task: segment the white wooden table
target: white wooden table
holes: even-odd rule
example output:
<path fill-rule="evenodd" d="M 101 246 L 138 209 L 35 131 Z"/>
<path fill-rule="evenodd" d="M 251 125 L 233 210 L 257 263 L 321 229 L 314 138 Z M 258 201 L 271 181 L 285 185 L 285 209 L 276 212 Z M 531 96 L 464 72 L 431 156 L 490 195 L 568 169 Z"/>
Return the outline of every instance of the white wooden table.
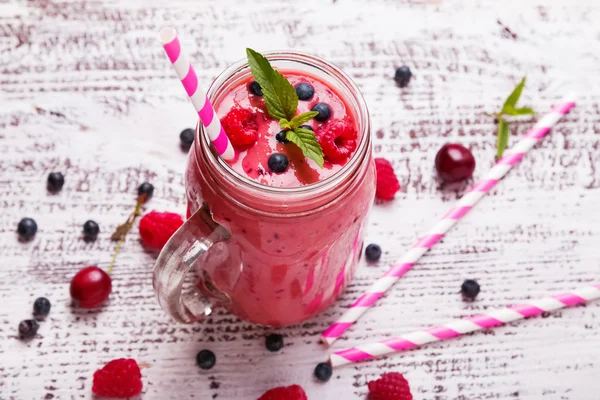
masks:
<path fill-rule="evenodd" d="M 482 113 L 496 111 L 517 80 L 526 73 L 529 81 L 521 102 L 543 113 L 572 85 L 581 88 L 577 107 L 509 176 L 334 346 L 340 348 L 452 319 L 597 282 L 600 277 L 600 30 L 600 4 L 595 0 L 472 1 L 344 0 L 221 2 L 138 0 L 0 0 L 0 399 L 90 399 L 92 372 L 111 359 L 129 356 L 152 365 L 144 370 L 144 399 L 255 399 L 270 387 L 299 383 L 312 399 L 365 399 L 367 381 L 389 370 L 406 374 L 416 399 L 545 399 L 596 400 L 600 397 L 600 303 L 578 307 L 336 371 L 328 384 L 317 384 L 312 377 L 313 366 L 326 358 L 326 351 L 317 344 L 320 333 L 464 192 L 467 185 L 442 189 L 432 170 L 436 151 L 445 141 L 460 142 L 473 150 L 478 163 L 474 176 L 481 177 L 494 162 L 495 124 Z M 146 208 L 184 212 L 183 170 L 187 156 L 179 150 L 178 131 L 195 124 L 194 113 L 154 36 L 165 23 L 175 25 L 204 85 L 228 64 L 244 56 L 244 48 L 295 48 L 322 56 L 344 68 L 360 85 L 372 112 L 376 155 L 391 158 L 404 188 L 393 203 L 374 206 L 366 241 L 379 243 L 385 251 L 379 266 L 363 266 L 341 300 L 319 317 L 303 325 L 279 330 L 285 337 L 285 349 L 273 355 L 264 349 L 264 330 L 219 311 L 204 322 L 188 326 L 174 324 L 158 307 L 150 281 L 155 255 L 143 251 L 136 228 L 128 238 L 113 273 L 113 294 L 100 312 L 72 308 L 67 290 L 74 272 L 87 265 L 107 266 L 114 246 L 109 234 L 132 209 L 137 184 L 149 179 L 157 188 Z M 18 321 L 29 317 L 34 298 L 48 296 L 54 308 L 35 339 L 25 344 L 16 338 Z M 34 241 L 20 244 L 15 232 L 20 217 L 34 217 L 40 228 Z M 475 303 L 464 303 L 456 292 L 465 278 L 476 278 L 483 291 Z M 195 354 L 206 347 L 217 353 L 217 366 L 206 373 L 195 366 Z M 401 90 L 392 83 L 394 67 L 409 64 L 415 75 L 409 87 Z M 61 193 L 50 196 L 44 186 L 50 171 L 64 171 L 67 181 Z M 87 218 L 99 222 L 102 234 L 94 244 L 84 243 L 80 228 Z M 535 120 L 526 119 L 513 126 L 513 143 Z"/>

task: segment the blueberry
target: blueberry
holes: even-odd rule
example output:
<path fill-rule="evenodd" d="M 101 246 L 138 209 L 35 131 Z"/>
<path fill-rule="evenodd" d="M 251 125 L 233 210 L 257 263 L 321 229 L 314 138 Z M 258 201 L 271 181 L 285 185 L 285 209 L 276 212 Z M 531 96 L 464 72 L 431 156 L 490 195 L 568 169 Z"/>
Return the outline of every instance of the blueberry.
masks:
<path fill-rule="evenodd" d="M 474 300 L 476 296 L 480 293 L 480 286 L 475 280 L 467 279 L 469 280 L 465 280 L 461 286 L 461 292 L 464 298 L 470 300 Z"/>
<path fill-rule="evenodd" d="M 33 312 L 34 316 L 39 317 L 44 317 L 48 315 L 50 311 L 51 307 L 51 303 L 50 302 L 47 298 L 44 297 L 40 297 L 35 300 L 33 307 Z"/>
<path fill-rule="evenodd" d="M 314 129 L 309 125 L 302 125 L 298 128 L 308 129 L 306 130 L 314 131 Z"/>
<path fill-rule="evenodd" d="M 31 338 L 35 336 L 39 328 L 39 327 L 38 323 L 34 320 L 24 320 L 19 323 L 18 329 L 19 333 L 19 337 L 22 339 L 29 338 Z"/>
<path fill-rule="evenodd" d="M 285 131 L 279 131 L 276 136 L 276 140 L 281 143 L 289 143 L 289 141 L 286 137 L 286 135 Z"/>
<path fill-rule="evenodd" d="M 365 254 L 367 260 L 371 262 L 375 262 L 379 260 L 381 256 L 382 252 L 381 248 L 379 245 L 375 244 L 370 244 L 366 247 Z"/>
<path fill-rule="evenodd" d="M 192 128 L 187 128 L 182 131 L 181 132 L 179 136 L 180 140 L 180 143 L 181 147 L 185 149 L 189 149 L 192 145 L 194 141 L 195 132 Z"/>
<path fill-rule="evenodd" d="M 323 382 L 327 381 L 331 378 L 332 374 L 332 367 L 329 363 L 323 362 L 321 363 L 320 363 L 315 367 L 314 374 L 317 379 Z"/>
<path fill-rule="evenodd" d="M 47 189 L 52 192 L 56 192 L 61 190 L 65 182 L 63 173 L 57 172 L 52 172 L 48 175 L 47 182 Z"/>
<path fill-rule="evenodd" d="M 268 161 L 268 165 L 270 169 L 274 172 L 279 173 L 286 171 L 288 167 L 289 161 L 288 163 L 288 158 L 284 155 L 280 153 L 274 153 L 269 157 Z"/>
<path fill-rule="evenodd" d="M 83 226 L 83 230 L 84 238 L 89 241 L 92 241 L 96 239 L 100 231 L 99 225 L 94 221 L 93 220 L 89 220 L 85 222 Z"/>
<path fill-rule="evenodd" d="M 331 117 L 331 110 L 329 105 L 325 103 L 317 103 L 314 107 L 313 105 L 312 111 L 316 111 L 319 113 L 314 119 L 320 122 L 324 122 L 325 121 Z"/>
<path fill-rule="evenodd" d="M 283 342 L 283 338 L 281 335 L 277 334 L 271 334 L 266 337 L 265 344 L 267 349 L 272 352 L 276 352 L 282 349 L 284 344 Z"/>
<path fill-rule="evenodd" d="M 38 229 L 37 224 L 33 219 L 29 218 L 24 218 L 19 222 L 17 231 L 21 238 L 28 240 L 32 239 L 35 235 Z"/>
<path fill-rule="evenodd" d="M 406 87 L 408 84 L 411 78 L 412 74 L 409 67 L 407 66 L 402 66 L 396 69 L 394 79 L 400 87 Z"/>
<path fill-rule="evenodd" d="M 299 100 L 309 100 L 313 97 L 314 93 L 314 89 L 313 86 L 307 83 L 299 83 L 299 84 L 295 86 L 295 89 Z"/>
<path fill-rule="evenodd" d="M 257 96 L 263 96 L 262 88 L 261 87 L 259 83 L 255 81 L 252 81 L 249 85 L 249 91 L 253 94 Z"/>
<path fill-rule="evenodd" d="M 143 182 L 138 188 L 138 195 L 146 194 L 146 198 L 145 201 L 149 200 L 152 197 L 154 189 L 154 186 L 148 182 Z"/>
<path fill-rule="evenodd" d="M 213 368 L 216 363 L 216 357 L 215 355 L 212 351 L 208 350 L 202 350 L 197 354 L 196 359 L 196 361 L 198 365 L 201 369 L 207 370 Z"/>

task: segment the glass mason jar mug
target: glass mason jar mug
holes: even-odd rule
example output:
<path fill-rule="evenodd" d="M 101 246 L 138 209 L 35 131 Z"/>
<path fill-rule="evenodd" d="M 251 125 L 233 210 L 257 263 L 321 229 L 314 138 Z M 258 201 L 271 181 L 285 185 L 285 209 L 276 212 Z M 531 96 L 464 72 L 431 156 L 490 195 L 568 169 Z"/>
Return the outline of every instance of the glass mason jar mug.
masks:
<path fill-rule="evenodd" d="M 362 251 L 362 234 L 368 212 L 373 202 L 375 187 L 375 171 L 372 157 L 369 114 L 363 98 L 355 84 L 339 69 L 317 57 L 295 52 L 273 52 L 265 54 L 275 68 L 313 75 L 338 90 L 354 114 L 359 132 L 359 143 L 355 154 L 341 170 L 325 180 L 309 185 L 291 188 L 265 186 L 236 173 L 229 165 L 215 154 L 201 125 L 197 127 L 194 145 L 190 152 L 185 179 L 189 218 L 164 247 L 155 265 L 153 283 L 161 307 L 180 322 L 190 323 L 208 315 L 215 306 L 223 306 L 239 318 L 261 325 L 280 326 L 298 323 L 311 318 L 332 304 L 352 277 Z M 251 74 L 246 61 L 239 61 L 223 72 L 210 86 L 208 95 L 216 105 L 222 97 Z"/>

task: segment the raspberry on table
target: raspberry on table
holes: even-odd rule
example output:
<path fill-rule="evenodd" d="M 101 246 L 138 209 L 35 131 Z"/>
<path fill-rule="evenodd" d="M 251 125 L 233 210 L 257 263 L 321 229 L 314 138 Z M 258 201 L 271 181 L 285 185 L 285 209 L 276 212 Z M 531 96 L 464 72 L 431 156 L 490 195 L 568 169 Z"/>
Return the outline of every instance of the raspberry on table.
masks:
<path fill-rule="evenodd" d="M 413 399 L 408 382 L 401 373 L 394 372 L 382 374 L 380 379 L 368 382 L 369 395 L 368 400 L 411 400 Z"/>
<path fill-rule="evenodd" d="M 306 394 L 302 388 L 298 385 L 290 385 L 292 386 L 274 388 L 264 393 L 258 400 L 308 400 Z"/>
<path fill-rule="evenodd" d="M 163 212 L 151 211 L 140 220 L 139 229 L 141 239 L 144 245 L 153 249 L 161 249 L 183 223 L 183 219 L 179 214 L 168 212 Z"/>
<path fill-rule="evenodd" d="M 383 158 L 375 158 L 375 163 L 377 176 L 376 185 L 376 198 L 383 200 L 390 200 L 394 198 L 395 193 L 399 191 L 401 187 L 390 162 Z"/>
<path fill-rule="evenodd" d="M 343 164 L 348 160 L 356 149 L 358 144 L 358 133 L 348 120 L 331 120 L 326 123 L 320 128 L 316 134 L 323 151 L 325 159 L 335 164 Z"/>
<path fill-rule="evenodd" d="M 247 147 L 254 144 L 256 142 L 258 134 L 258 126 L 256 122 L 256 113 L 248 109 L 237 106 L 234 106 L 221 121 L 221 123 L 227 135 L 233 146 L 238 147 Z"/>
<path fill-rule="evenodd" d="M 93 376 L 93 381 L 92 392 L 99 396 L 113 398 L 128 398 L 137 395 L 142 391 L 143 385 L 141 378 L 141 372 L 137 362 L 133 359 L 128 359 L 122 358 L 111 361 L 102 368 L 96 371 Z"/>

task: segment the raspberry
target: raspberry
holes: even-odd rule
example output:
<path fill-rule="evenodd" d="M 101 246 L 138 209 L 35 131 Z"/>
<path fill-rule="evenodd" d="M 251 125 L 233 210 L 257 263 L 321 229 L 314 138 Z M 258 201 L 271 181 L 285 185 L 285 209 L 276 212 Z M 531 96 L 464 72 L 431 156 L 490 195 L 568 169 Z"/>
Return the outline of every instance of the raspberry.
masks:
<path fill-rule="evenodd" d="M 376 187 L 376 197 L 382 200 L 389 200 L 393 199 L 396 192 L 400 189 L 400 185 L 390 162 L 383 158 L 375 158 L 375 163 L 377 176 Z"/>
<path fill-rule="evenodd" d="M 128 398 L 139 394 L 142 390 L 143 385 L 141 379 L 141 374 L 140 369 L 136 361 L 132 359 L 126 359 L 122 358 L 111 361 L 102 368 L 96 371 L 93 376 L 93 383 L 92 392 L 98 396 L 114 398 Z"/>
<path fill-rule="evenodd" d="M 221 123 L 225 131 L 233 146 L 240 147 L 246 147 L 256 143 L 258 132 L 258 127 L 256 121 L 256 114 L 251 111 L 251 110 L 237 106 L 234 106 L 221 121 Z"/>
<path fill-rule="evenodd" d="M 408 382 L 402 374 L 396 372 L 384 373 L 381 378 L 377 380 L 368 382 L 369 394 L 368 400 L 411 400 L 413 399 Z"/>
<path fill-rule="evenodd" d="M 287 387 L 278 387 L 270 390 L 264 393 L 258 400 L 308 400 L 306 395 L 303 389 L 298 385 L 292 385 Z"/>
<path fill-rule="evenodd" d="M 329 161 L 336 164 L 343 164 L 348 160 L 357 147 L 357 130 L 351 125 L 347 119 L 343 120 L 331 120 L 326 123 L 318 130 L 317 135 L 319 143 L 322 147 L 325 158 Z"/>
<path fill-rule="evenodd" d="M 163 212 L 151 211 L 142 218 L 139 225 L 139 231 L 143 244 L 148 247 L 154 249 L 161 249 L 167 242 L 170 238 L 183 223 L 182 217 L 178 214 L 167 212 Z"/>

